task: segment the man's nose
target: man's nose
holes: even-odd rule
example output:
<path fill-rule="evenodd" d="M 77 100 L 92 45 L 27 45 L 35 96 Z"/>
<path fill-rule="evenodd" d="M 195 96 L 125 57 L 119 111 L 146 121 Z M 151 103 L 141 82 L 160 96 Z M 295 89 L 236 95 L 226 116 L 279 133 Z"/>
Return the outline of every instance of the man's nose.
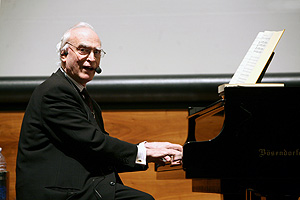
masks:
<path fill-rule="evenodd" d="M 88 59 L 91 61 L 95 61 L 96 60 L 95 56 L 94 51 L 91 51 L 89 55 L 88 54 Z"/>

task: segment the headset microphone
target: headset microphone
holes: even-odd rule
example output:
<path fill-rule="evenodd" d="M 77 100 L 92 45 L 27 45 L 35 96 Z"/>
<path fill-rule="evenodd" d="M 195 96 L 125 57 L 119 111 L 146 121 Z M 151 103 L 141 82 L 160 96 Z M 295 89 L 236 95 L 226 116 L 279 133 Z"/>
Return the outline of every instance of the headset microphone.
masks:
<path fill-rule="evenodd" d="M 99 75 L 102 71 L 102 70 L 99 65 L 95 70 Z"/>

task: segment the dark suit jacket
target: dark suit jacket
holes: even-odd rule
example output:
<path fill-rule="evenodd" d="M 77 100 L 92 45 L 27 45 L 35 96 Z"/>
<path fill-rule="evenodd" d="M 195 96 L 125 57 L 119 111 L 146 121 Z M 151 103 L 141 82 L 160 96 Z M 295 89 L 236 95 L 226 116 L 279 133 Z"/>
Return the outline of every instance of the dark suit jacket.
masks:
<path fill-rule="evenodd" d="M 21 130 L 18 150 L 16 174 L 17 178 L 16 183 L 16 188 L 17 200 L 37 200 L 86 199 L 114 199 L 114 184 L 119 180 L 116 172 L 126 171 L 145 170 L 148 166 L 136 165 L 135 162 L 137 151 L 137 146 L 117 139 L 108 135 L 104 128 L 100 109 L 95 101 L 93 102 L 96 118 L 96 120 L 73 84 L 59 69 L 59 70 L 50 77 L 43 83 L 35 89 L 30 100 L 25 113 Z"/>

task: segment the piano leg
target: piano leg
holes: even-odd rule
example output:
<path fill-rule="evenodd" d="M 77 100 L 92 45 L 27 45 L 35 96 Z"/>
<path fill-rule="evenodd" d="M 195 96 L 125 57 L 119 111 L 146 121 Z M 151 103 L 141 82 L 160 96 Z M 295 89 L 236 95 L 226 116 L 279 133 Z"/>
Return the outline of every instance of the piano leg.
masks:
<path fill-rule="evenodd" d="M 265 199 L 268 200 L 297 200 L 300 198 L 297 196 L 269 196 Z"/>
<path fill-rule="evenodd" d="M 222 196 L 222 200 L 300 200 L 300 198 L 297 196 L 269 196 L 265 197 L 251 190 L 247 190 L 246 193 L 246 195 L 240 194 L 223 194 Z"/>
<path fill-rule="evenodd" d="M 270 199 L 265 199 L 267 198 L 260 195 L 260 194 L 255 191 L 250 189 L 246 189 L 245 192 L 246 193 L 232 194 L 223 194 L 222 196 L 222 200 L 268 200 Z"/>
<path fill-rule="evenodd" d="M 223 194 L 222 196 L 222 200 L 241 200 L 245 199 L 245 196 L 244 195 L 230 194 Z"/>

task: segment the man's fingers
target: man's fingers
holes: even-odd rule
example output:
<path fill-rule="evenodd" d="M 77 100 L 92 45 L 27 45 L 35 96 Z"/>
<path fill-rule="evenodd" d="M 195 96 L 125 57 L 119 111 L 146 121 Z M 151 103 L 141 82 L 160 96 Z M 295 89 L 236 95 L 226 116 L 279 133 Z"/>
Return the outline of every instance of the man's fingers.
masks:
<path fill-rule="evenodd" d="M 171 165 L 175 165 L 173 166 L 177 165 L 181 165 L 182 164 L 182 160 L 177 160 L 172 162 L 171 161 Z"/>
<path fill-rule="evenodd" d="M 181 145 L 177 144 L 168 143 L 170 144 L 166 145 L 166 148 L 170 149 L 174 149 L 182 152 L 183 151 L 183 147 Z"/>
<path fill-rule="evenodd" d="M 152 149 L 157 148 L 161 149 L 162 148 L 170 149 L 174 149 L 182 152 L 183 151 L 183 147 L 182 146 L 178 144 L 174 144 L 167 142 L 147 142 L 144 144 L 146 148 Z"/>
<path fill-rule="evenodd" d="M 161 165 L 169 164 L 173 165 L 177 165 L 181 164 L 182 155 L 183 153 L 182 146 L 177 144 L 173 144 L 168 142 L 148 142 L 144 144 L 146 148 L 147 161 L 150 162 L 154 162 Z"/>

